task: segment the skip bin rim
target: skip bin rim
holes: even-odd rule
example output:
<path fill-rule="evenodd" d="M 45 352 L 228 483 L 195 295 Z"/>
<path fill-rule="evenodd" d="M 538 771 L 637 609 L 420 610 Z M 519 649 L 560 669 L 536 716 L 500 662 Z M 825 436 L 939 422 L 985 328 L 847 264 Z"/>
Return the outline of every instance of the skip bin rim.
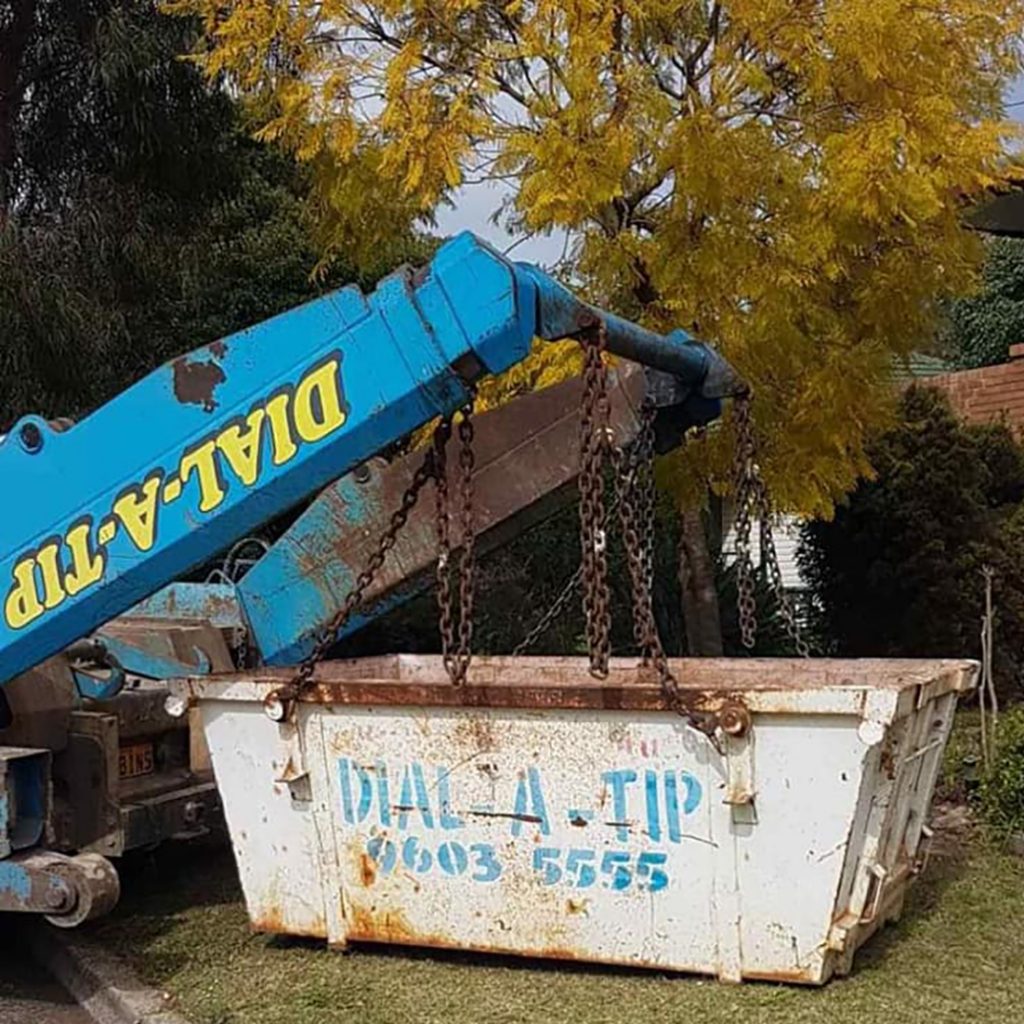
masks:
<path fill-rule="evenodd" d="M 301 700 L 307 704 L 355 706 L 480 707 L 519 709 L 567 709 L 672 712 L 653 669 L 631 658 L 612 658 L 607 680 L 590 677 L 586 658 L 555 656 L 480 656 L 473 660 L 464 686 L 452 686 L 439 655 L 396 654 L 321 662 Z M 981 665 L 969 659 L 900 659 L 690 658 L 669 660 L 681 688 L 697 693 L 700 706 L 712 711 L 727 702 L 741 701 L 752 713 L 856 715 L 882 722 L 891 722 L 950 692 L 966 692 L 974 688 Z M 173 694 L 192 700 L 263 702 L 274 690 L 295 680 L 296 668 L 275 666 L 170 681 Z"/>

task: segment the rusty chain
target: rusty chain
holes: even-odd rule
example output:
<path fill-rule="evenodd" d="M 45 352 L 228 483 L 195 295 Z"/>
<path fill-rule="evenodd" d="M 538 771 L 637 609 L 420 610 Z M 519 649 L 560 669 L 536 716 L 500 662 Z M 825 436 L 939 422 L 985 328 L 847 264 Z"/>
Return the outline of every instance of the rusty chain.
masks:
<path fill-rule="evenodd" d="M 341 632 L 354 612 L 362 605 L 366 592 L 373 583 L 417 502 L 423 487 L 431 480 L 436 479 L 434 448 L 428 448 L 409 485 L 403 494 L 399 506 L 392 514 L 387 527 L 380 537 L 364 568 L 359 574 L 353 587 L 336 613 L 320 633 L 309 655 L 301 662 L 291 683 L 275 692 L 270 698 L 283 702 L 297 700 L 311 684 L 316 667 L 336 642 Z"/>
<path fill-rule="evenodd" d="M 607 367 L 604 362 L 605 330 L 601 323 L 584 329 L 579 338 L 584 351 L 583 391 L 580 415 L 580 493 L 581 571 L 590 673 L 601 680 L 609 674 L 611 606 L 607 574 L 608 566 L 604 474 L 606 460 L 613 466 L 615 494 L 632 589 L 634 637 L 645 665 L 653 665 L 669 706 L 695 728 L 714 740 L 717 718 L 694 707 L 683 695 L 664 651 L 653 610 L 653 550 L 655 495 L 653 474 L 655 409 L 644 404 L 637 441 L 627 452 L 612 443 Z"/>
<path fill-rule="evenodd" d="M 573 573 L 550 606 L 512 651 L 512 656 L 519 656 L 531 649 L 548 630 L 554 622 L 568 606 L 581 582 L 583 577 L 583 568 L 581 563 Z"/>
<path fill-rule="evenodd" d="M 735 533 L 735 557 L 737 592 L 737 610 L 741 641 L 746 648 L 752 649 L 756 643 L 757 617 L 754 574 L 751 553 L 751 536 L 754 506 L 756 501 L 757 479 L 750 396 L 749 392 L 734 399 L 733 412 L 736 428 L 736 440 L 734 493 L 735 507 L 734 525 Z"/>
<path fill-rule="evenodd" d="M 606 338 L 604 324 L 599 322 L 584 329 L 579 338 L 584 354 L 583 387 L 580 411 L 580 469 L 578 477 L 583 603 L 590 674 L 599 679 L 607 678 L 609 668 L 611 620 L 610 595 L 607 574 L 607 544 L 604 471 L 605 463 L 611 456 L 610 407 L 607 390 L 607 371 L 603 356 Z"/>
<path fill-rule="evenodd" d="M 474 540 L 472 494 L 472 477 L 474 469 L 472 411 L 471 403 L 463 408 L 459 427 L 462 548 L 459 567 L 460 587 L 460 619 L 456 644 L 448 573 L 442 571 L 450 561 L 450 519 L 448 509 L 448 484 L 446 468 L 446 445 L 452 430 L 452 417 L 444 417 L 437 423 L 431 443 L 368 560 L 339 609 L 319 634 L 310 653 L 299 665 L 291 682 L 270 695 L 267 702 L 278 702 L 283 717 L 287 704 L 296 701 L 311 684 L 316 667 L 325 657 L 356 610 L 360 607 L 406 523 L 425 485 L 433 479 L 437 495 L 439 554 L 437 576 L 444 664 L 454 685 L 464 682 L 471 656 L 474 569 Z"/>
<path fill-rule="evenodd" d="M 459 621 L 456 629 L 451 587 L 450 493 L 447 472 L 447 444 L 451 434 L 451 419 L 442 421 L 434 435 L 434 459 L 436 474 L 436 517 L 439 555 L 436 568 L 437 596 L 443 661 L 453 686 L 464 684 L 471 657 L 475 563 L 475 541 L 473 495 L 473 475 L 475 464 L 473 448 L 474 432 L 471 403 L 463 407 L 458 427 L 459 445 L 459 490 L 461 545 L 457 575 L 459 586 Z"/>
<path fill-rule="evenodd" d="M 513 656 L 522 655 L 535 646 L 538 641 L 550 628 L 552 624 L 568 606 L 583 580 L 583 567 L 581 562 L 568 579 L 552 603 L 512 651 Z M 606 522 L 617 512 L 618 498 L 614 494 L 606 509 Z"/>
<path fill-rule="evenodd" d="M 771 503 L 767 487 L 756 463 L 756 441 L 753 428 L 751 392 L 747 391 L 734 400 L 734 415 L 736 426 L 736 456 L 734 485 L 736 509 L 734 520 L 736 539 L 737 608 L 742 644 L 750 650 L 756 645 L 757 623 L 756 588 L 751 547 L 752 526 L 756 518 L 759 529 L 761 563 L 767 572 L 769 589 L 781 615 L 787 636 L 796 654 L 805 658 L 810 656 L 809 646 L 803 637 L 792 605 L 786 592 L 774 540 Z"/>
<path fill-rule="evenodd" d="M 653 606 L 655 514 L 656 498 L 654 479 L 654 428 L 655 408 L 646 402 L 641 412 L 640 431 L 636 443 L 627 451 L 614 448 L 615 483 L 621 530 L 631 585 L 634 636 L 644 665 L 653 666 L 668 705 L 695 729 L 712 739 L 719 724 L 717 716 L 701 710 L 685 696 L 672 670 L 661 640 Z"/>

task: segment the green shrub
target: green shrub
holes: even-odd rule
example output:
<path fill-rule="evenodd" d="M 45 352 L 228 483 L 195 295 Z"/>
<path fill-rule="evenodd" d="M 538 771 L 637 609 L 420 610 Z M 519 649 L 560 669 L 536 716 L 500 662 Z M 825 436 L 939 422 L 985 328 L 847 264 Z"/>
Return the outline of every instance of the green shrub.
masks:
<path fill-rule="evenodd" d="M 899 424 L 873 441 L 869 451 L 876 478 L 863 481 L 828 521 L 816 520 L 804 525 L 799 556 L 801 568 L 816 598 L 817 624 L 828 650 L 847 657 L 978 657 L 985 591 L 982 569 L 994 569 L 993 596 L 995 611 L 993 670 L 1000 695 L 1009 702 L 1024 696 L 1024 451 L 1004 425 L 968 426 L 958 422 L 942 393 L 914 386 L 901 397 Z"/>
<path fill-rule="evenodd" d="M 999 837 L 1005 837 L 1013 833 L 1024 832 L 1024 706 L 1017 706 L 1001 714 L 998 722 L 996 756 L 992 769 L 984 775 L 981 787 L 981 806 L 986 821 Z"/>

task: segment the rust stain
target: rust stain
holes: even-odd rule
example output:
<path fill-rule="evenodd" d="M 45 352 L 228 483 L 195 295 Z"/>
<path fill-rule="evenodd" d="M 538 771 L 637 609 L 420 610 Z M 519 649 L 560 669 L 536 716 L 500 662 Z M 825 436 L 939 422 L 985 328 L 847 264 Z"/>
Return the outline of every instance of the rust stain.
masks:
<path fill-rule="evenodd" d="M 286 934 L 314 938 L 327 938 L 326 921 L 322 915 L 316 915 L 308 926 L 300 926 L 286 920 L 282 910 L 279 906 L 273 905 L 267 908 L 262 908 L 250 917 L 250 926 L 252 930 L 259 933 L 274 934 Z"/>
<path fill-rule="evenodd" d="M 226 343 L 222 340 L 212 342 L 208 347 L 212 355 L 213 355 L 218 359 L 223 359 L 227 349 Z"/>
<path fill-rule="evenodd" d="M 581 828 L 587 826 L 588 822 L 582 815 L 577 813 L 577 814 L 574 818 L 570 819 L 570 823 L 572 826 Z"/>
<path fill-rule="evenodd" d="M 415 929 L 400 911 L 392 908 L 379 910 L 375 905 L 368 907 L 346 907 L 347 940 L 355 942 L 377 942 L 412 946 L 457 949 L 466 952 L 569 961 L 586 960 L 591 963 L 667 969 L 664 964 L 645 958 L 595 957 L 547 938 L 540 943 L 517 948 L 500 940 L 493 943 L 467 942 L 456 935 L 444 932 Z M 809 967 L 805 972 L 796 971 L 762 975 L 765 980 L 793 981 L 802 984 L 820 984 Z M 673 973 L 713 974 L 705 965 L 687 964 L 670 968 Z M 574 901 L 570 899 L 568 903 L 569 913 L 587 913 L 586 900 Z M 501 932 L 512 932 L 512 927 L 498 918 L 493 921 Z M 748 977 L 763 977 L 751 973 Z"/>
<path fill-rule="evenodd" d="M 581 958 L 579 952 L 571 948 L 552 945 L 526 948 L 521 950 L 499 944 L 467 943 L 442 932 L 419 931 L 413 928 L 401 912 L 393 909 L 378 912 L 375 908 L 353 907 L 347 921 L 348 933 L 347 938 L 352 941 L 381 942 L 394 944 L 442 948 L 455 948 L 467 951 L 566 960 L 576 960 Z"/>
<path fill-rule="evenodd" d="M 227 380 L 223 370 L 214 360 L 202 361 L 191 361 L 186 357 L 181 357 L 173 362 L 173 388 L 175 397 L 180 403 L 200 405 L 206 413 L 214 411 L 217 405 L 214 393 L 217 386 Z"/>
<path fill-rule="evenodd" d="M 566 947 L 550 946 L 524 950 L 525 955 L 541 958 L 565 960 L 574 960 L 581 959 L 580 953 L 573 949 Z"/>
<path fill-rule="evenodd" d="M 419 934 L 411 928 L 403 915 L 397 910 L 386 910 L 378 914 L 374 912 L 375 908 L 353 907 L 351 916 L 348 921 L 348 938 L 357 940 L 390 942 L 400 944 L 450 945 L 452 940 L 442 941 L 431 941 L 431 937 Z"/>
<path fill-rule="evenodd" d="M 376 877 L 376 866 L 370 856 L 365 851 L 360 854 L 360 877 L 364 887 L 370 887 L 375 883 Z"/>
<path fill-rule="evenodd" d="M 743 977 L 748 980 L 780 982 L 790 984 L 819 985 L 823 982 L 817 978 L 815 971 L 809 968 L 802 969 L 771 971 L 743 971 Z"/>
<path fill-rule="evenodd" d="M 496 749 L 496 745 L 493 728 L 493 722 L 489 716 L 475 715 L 470 715 L 458 720 L 454 730 L 454 737 L 461 744 L 473 747 L 479 752 L 491 752 Z"/>

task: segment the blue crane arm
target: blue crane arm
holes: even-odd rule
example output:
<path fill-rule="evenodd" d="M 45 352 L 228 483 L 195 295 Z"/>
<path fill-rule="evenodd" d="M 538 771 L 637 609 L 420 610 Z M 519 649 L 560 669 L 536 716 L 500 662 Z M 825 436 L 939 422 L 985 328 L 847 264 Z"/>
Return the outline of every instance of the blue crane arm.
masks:
<path fill-rule="evenodd" d="M 115 617 L 417 427 L 466 403 L 472 382 L 487 373 L 499 373 L 527 356 L 533 338 L 573 336 L 596 315 L 606 321 L 610 351 L 665 369 L 710 401 L 708 418 L 717 414 L 717 399 L 743 388 L 729 367 L 710 349 L 679 333 L 663 337 L 589 308 L 536 268 L 509 262 L 472 235 L 463 234 L 443 246 L 429 266 L 418 273 L 405 268 L 384 280 L 370 297 L 353 288 L 343 289 L 167 363 L 71 428 L 61 430 L 33 415 L 19 421 L 0 445 L 0 480 L 6 490 L 0 536 L 0 682 L 6 681 Z"/>

